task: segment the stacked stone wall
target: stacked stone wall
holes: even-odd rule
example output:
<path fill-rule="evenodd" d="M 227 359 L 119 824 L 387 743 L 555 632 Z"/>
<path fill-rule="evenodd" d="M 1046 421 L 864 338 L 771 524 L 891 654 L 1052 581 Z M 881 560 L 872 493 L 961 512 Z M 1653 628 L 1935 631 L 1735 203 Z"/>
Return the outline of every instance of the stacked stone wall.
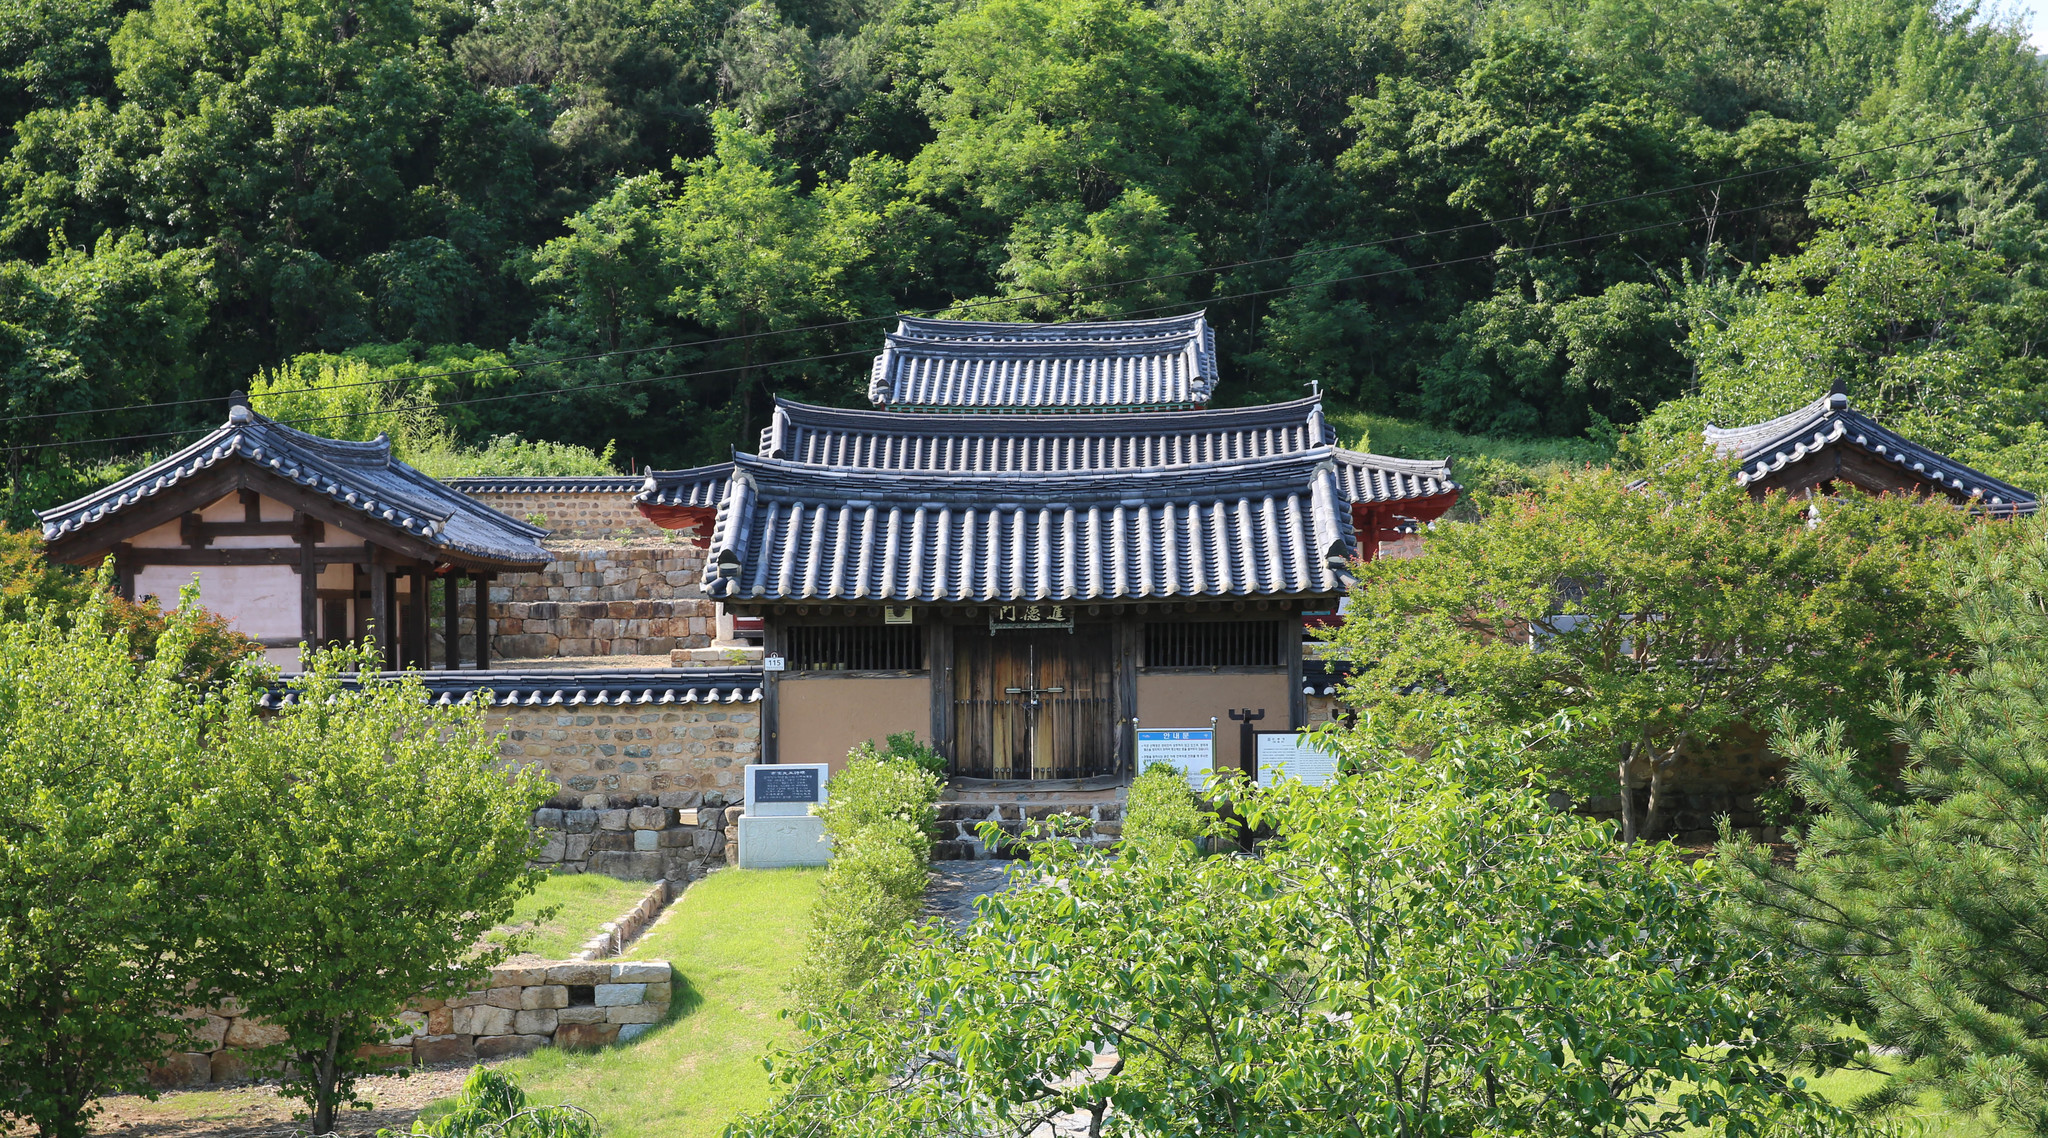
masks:
<path fill-rule="evenodd" d="M 393 1066 L 463 1063 L 526 1053 L 542 1047 L 594 1048 L 637 1038 L 665 1018 L 672 999 L 672 972 L 668 962 L 559 962 L 507 965 L 492 969 L 488 988 L 448 999 L 414 1000 L 398 1018 L 411 1031 L 388 1044 L 365 1049 L 363 1054 L 388 1059 Z M 255 1061 L 256 1050 L 286 1042 L 285 1033 L 231 1003 L 221 1008 L 189 1010 L 187 1017 L 200 1021 L 196 1037 L 203 1050 L 173 1054 L 151 1069 L 152 1082 L 163 1088 L 245 1080 L 267 1074 Z"/>
<path fill-rule="evenodd" d="M 493 708 L 486 720 L 488 728 L 506 733 L 499 754 L 513 764 L 542 766 L 561 789 L 551 806 L 590 809 L 663 805 L 695 808 L 714 790 L 722 800 L 740 798 L 745 765 L 760 760 L 760 711 L 757 703 L 707 704 L 658 706 Z"/>
<path fill-rule="evenodd" d="M 558 872 L 590 872 L 627 880 L 666 880 L 677 889 L 727 864 L 727 842 L 723 817 L 725 794 L 714 792 L 680 791 L 634 796 L 585 796 L 584 801 L 601 800 L 606 804 L 595 808 L 545 807 L 535 812 L 534 825 L 545 841 L 536 863 Z"/>
<path fill-rule="evenodd" d="M 490 586 L 494 617 L 493 656 L 497 659 L 546 658 L 562 656 L 667 655 L 675 649 L 709 646 L 716 634 L 716 604 L 701 592 L 704 552 L 692 544 L 558 546 L 550 542 L 549 549 L 556 559 L 538 573 L 503 575 Z"/>
<path fill-rule="evenodd" d="M 633 492 L 515 493 L 474 492 L 467 495 L 504 514 L 549 529 L 552 539 L 614 540 L 623 537 L 660 539 L 668 533 L 641 516 L 633 502 Z"/>

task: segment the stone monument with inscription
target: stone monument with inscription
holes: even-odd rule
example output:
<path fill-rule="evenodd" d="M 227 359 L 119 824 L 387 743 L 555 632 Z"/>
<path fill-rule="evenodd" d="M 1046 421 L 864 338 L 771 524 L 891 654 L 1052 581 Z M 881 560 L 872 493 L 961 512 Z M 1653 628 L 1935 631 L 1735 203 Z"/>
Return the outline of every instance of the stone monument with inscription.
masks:
<path fill-rule="evenodd" d="M 741 868 L 772 868 L 826 865 L 830 854 L 821 818 L 812 813 L 812 808 L 826 801 L 829 767 L 825 764 L 749 764 L 744 771 L 744 810 L 738 821 L 738 863 Z"/>

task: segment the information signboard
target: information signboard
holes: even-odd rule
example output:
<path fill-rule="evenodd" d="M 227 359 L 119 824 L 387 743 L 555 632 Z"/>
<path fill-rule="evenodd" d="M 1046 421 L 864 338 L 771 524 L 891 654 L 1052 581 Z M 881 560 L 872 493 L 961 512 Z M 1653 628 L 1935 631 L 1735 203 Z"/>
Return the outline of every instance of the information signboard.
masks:
<path fill-rule="evenodd" d="M 749 764 L 744 771 L 744 793 L 745 815 L 751 817 L 799 817 L 808 815 L 812 806 L 824 802 L 828 794 L 829 768 L 828 764 Z"/>
<path fill-rule="evenodd" d="M 1214 765 L 1215 731 L 1212 727 L 1195 729 L 1141 729 L 1137 731 L 1137 768 L 1141 773 L 1155 763 L 1165 763 L 1183 771 L 1192 787 L 1199 789 L 1204 785 Z"/>
<path fill-rule="evenodd" d="M 1257 782 L 1260 787 L 1270 787 L 1290 777 L 1310 786 L 1322 786 L 1337 774 L 1337 757 L 1323 749 L 1316 735 L 1291 732 L 1258 732 L 1255 737 Z"/>

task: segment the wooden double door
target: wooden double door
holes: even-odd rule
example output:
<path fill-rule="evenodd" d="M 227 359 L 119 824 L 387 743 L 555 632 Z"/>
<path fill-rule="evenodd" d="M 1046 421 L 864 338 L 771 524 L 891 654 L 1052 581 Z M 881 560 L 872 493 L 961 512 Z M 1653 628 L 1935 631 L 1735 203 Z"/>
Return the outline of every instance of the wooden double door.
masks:
<path fill-rule="evenodd" d="M 967 625 L 956 629 L 953 662 L 953 757 L 956 776 L 993 779 L 1073 779 L 1118 773 L 1120 764 L 1117 729 L 1115 640 L 1112 625 L 1076 625 L 1070 630 L 999 630 Z"/>

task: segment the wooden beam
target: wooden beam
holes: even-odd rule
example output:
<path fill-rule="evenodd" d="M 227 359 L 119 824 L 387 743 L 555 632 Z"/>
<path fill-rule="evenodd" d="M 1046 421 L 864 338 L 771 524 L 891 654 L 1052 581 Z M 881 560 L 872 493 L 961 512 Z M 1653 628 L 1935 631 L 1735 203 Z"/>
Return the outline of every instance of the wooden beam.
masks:
<path fill-rule="evenodd" d="M 244 522 L 248 524 L 261 524 L 261 495 L 257 492 L 246 487 L 238 491 L 238 497 L 244 509 Z"/>
<path fill-rule="evenodd" d="M 238 565 L 300 565 L 305 556 L 301 548 L 290 544 L 267 548 L 192 549 L 183 547 L 131 547 L 133 565 L 180 565 L 203 566 Z M 311 557 L 316 565 L 369 563 L 361 547 L 344 548 L 314 548 Z"/>

